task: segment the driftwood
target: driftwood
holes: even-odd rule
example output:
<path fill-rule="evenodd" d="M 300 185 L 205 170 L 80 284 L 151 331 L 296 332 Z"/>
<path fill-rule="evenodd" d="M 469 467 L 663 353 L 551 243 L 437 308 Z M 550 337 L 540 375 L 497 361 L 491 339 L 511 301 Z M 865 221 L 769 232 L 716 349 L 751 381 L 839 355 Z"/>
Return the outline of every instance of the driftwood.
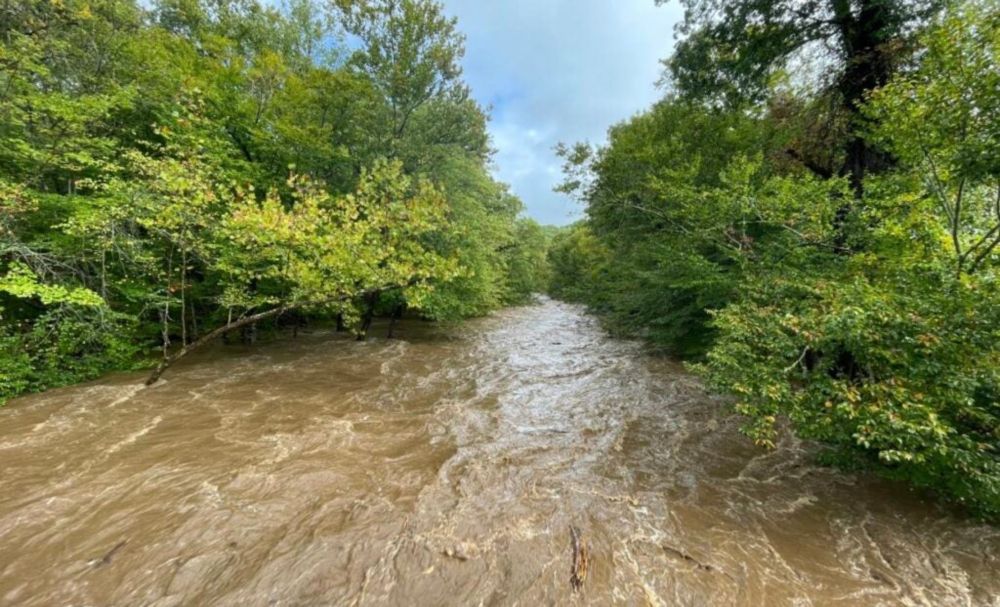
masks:
<path fill-rule="evenodd" d="M 464 562 L 469 560 L 469 556 L 464 552 L 459 549 L 453 548 L 446 548 L 440 553 L 445 556 Z"/>
<path fill-rule="evenodd" d="M 734 583 L 738 583 L 736 579 L 729 573 L 717 566 L 704 562 L 688 553 L 675 547 L 665 544 L 661 546 L 665 553 L 693 565 L 696 570 L 712 573 L 721 574 Z"/>
<path fill-rule="evenodd" d="M 87 563 L 95 569 L 110 564 L 113 558 L 128 542 L 128 539 L 121 541 L 100 558 L 95 558 Z"/>
<path fill-rule="evenodd" d="M 589 562 L 589 548 L 579 529 L 575 526 L 570 526 L 572 557 L 572 561 L 570 583 L 574 591 L 580 590 L 587 578 Z"/>
<path fill-rule="evenodd" d="M 715 567 L 705 563 L 685 552 L 669 545 L 663 545 L 662 548 L 665 552 L 677 558 L 693 564 L 697 568 L 704 571 L 715 571 Z"/>

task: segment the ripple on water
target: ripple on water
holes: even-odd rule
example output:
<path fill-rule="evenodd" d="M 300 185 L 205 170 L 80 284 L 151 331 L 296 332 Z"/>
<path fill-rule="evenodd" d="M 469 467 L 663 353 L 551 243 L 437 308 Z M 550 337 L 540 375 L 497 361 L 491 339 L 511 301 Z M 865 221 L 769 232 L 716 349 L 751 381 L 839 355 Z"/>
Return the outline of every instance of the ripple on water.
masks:
<path fill-rule="evenodd" d="M 180 364 L 154 389 L 141 390 L 141 374 L 120 376 L 17 400 L 0 411 L 0 456 L 5 466 L 0 495 L 0 603 L 23 605 L 465 605 L 603 604 L 698 605 L 1000 605 L 1000 532 L 964 519 L 896 485 L 814 466 L 812 447 L 786 436 L 774 452 L 762 452 L 740 436 L 737 421 L 676 363 L 644 354 L 641 344 L 609 338 L 579 307 L 544 299 L 455 327 L 408 321 L 399 325 L 400 340 L 373 339 L 366 343 L 319 331 L 255 348 L 217 346 Z M 591 552 L 591 568 L 581 595 L 569 591 L 569 525 L 581 527 Z"/>

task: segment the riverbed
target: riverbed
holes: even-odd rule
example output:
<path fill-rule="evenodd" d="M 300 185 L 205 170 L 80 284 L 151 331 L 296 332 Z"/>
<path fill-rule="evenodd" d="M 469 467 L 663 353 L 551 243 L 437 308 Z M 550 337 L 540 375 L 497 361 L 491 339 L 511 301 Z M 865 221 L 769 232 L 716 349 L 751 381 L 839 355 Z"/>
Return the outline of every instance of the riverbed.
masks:
<path fill-rule="evenodd" d="M 180 363 L 152 388 L 142 388 L 143 374 L 124 374 L 16 400 L 0 410 L 0 605 L 294 606 L 319 605 L 1000 605 L 1000 532 L 894 483 L 816 466 L 813 448 L 785 435 L 773 452 L 756 448 L 738 432 L 739 420 L 677 363 L 646 353 L 640 343 L 610 338 L 578 307 L 542 298 L 540 302 L 455 326 L 405 320 L 394 338 L 358 342 L 329 331 L 315 330 L 254 347 L 217 345 Z M 588 575 L 580 591 L 572 590 L 570 525 L 579 527 L 589 553 Z"/>

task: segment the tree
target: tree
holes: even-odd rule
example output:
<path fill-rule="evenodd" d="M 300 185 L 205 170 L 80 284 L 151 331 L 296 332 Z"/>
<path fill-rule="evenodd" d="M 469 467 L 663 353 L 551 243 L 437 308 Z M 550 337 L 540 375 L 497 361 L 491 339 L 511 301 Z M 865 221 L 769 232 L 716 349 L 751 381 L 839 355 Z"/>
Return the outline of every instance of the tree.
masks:
<path fill-rule="evenodd" d="M 352 63 L 367 76 L 387 101 L 389 112 L 389 126 L 386 143 L 392 151 L 395 141 L 403 137 L 415 112 L 431 100 L 451 96 L 464 97 L 466 93 L 459 62 L 464 52 L 464 40 L 457 31 L 455 19 L 444 16 L 441 5 L 433 0 L 335 0 L 334 5 L 348 32 L 361 40 L 362 48 L 352 57 Z"/>
<path fill-rule="evenodd" d="M 970 4 L 940 19 L 923 37 L 926 50 L 916 68 L 902 74 L 873 95 L 865 113 L 874 119 L 873 137 L 910 166 L 919 168 L 919 177 L 945 223 L 952 249 L 956 271 L 973 273 L 987 265 L 1000 242 L 1000 69 L 1000 15 L 987 9 L 985 4 Z"/>
<path fill-rule="evenodd" d="M 507 289 L 507 302 L 522 303 L 528 301 L 533 294 L 544 292 L 548 284 L 548 273 L 547 252 L 549 241 L 549 234 L 534 219 L 522 218 L 515 222 L 511 246 L 505 249 L 508 282 Z"/>
<path fill-rule="evenodd" d="M 424 0 L 339 3 L 334 11 L 308 0 L 291 0 L 280 8 L 254 0 L 50 0 L 0 5 L 0 278 L 9 288 L 0 292 L 0 348 L 10 380 L 0 388 L 0 397 L 91 377 L 108 369 L 147 364 L 154 354 L 163 367 L 210 340 L 238 329 L 252 336 L 258 323 L 278 324 L 283 314 L 320 318 L 339 314 L 361 335 L 377 310 L 408 308 L 427 317 L 459 317 L 485 313 L 520 297 L 528 281 L 529 247 L 516 247 L 520 202 L 490 176 L 487 116 L 460 79 L 461 35 L 437 3 Z M 98 293 L 103 306 L 42 300 L 42 293 Z M 346 30 L 364 44 L 352 49 L 341 38 Z"/>
<path fill-rule="evenodd" d="M 440 194 L 426 181 L 414 182 L 402 173 L 400 164 L 385 162 L 364 173 L 356 192 L 336 199 L 306 179 L 293 176 L 288 180 L 294 203 L 287 205 L 273 190 L 260 203 L 251 195 L 237 191 L 228 205 L 229 211 L 214 235 L 216 256 L 212 269 L 220 273 L 223 292 L 221 304 L 229 310 L 226 322 L 163 360 L 146 383 L 153 384 L 167 367 L 192 351 L 227 332 L 296 310 L 344 312 L 359 298 L 366 300 L 390 289 L 403 291 L 412 301 L 419 302 L 437 280 L 449 280 L 458 270 L 457 260 L 442 257 L 422 244 L 424 237 L 445 227 L 445 204 Z"/>
<path fill-rule="evenodd" d="M 746 423 L 743 430 L 760 446 L 773 447 L 783 428 L 825 445 L 823 461 L 870 469 L 950 498 L 989 518 L 1000 516 L 1000 392 L 996 274 L 1000 241 L 1000 174 L 997 167 L 1000 101 L 998 13 L 994 2 L 969 1 L 948 6 L 874 0 L 777 2 L 690 0 L 684 39 L 670 64 L 678 88 L 651 110 L 611 129 L 606 148 L 563 148 L 569 169 L 567 189 L 580 193 L 588 208 L 585 222 L 557 235 L 550 247 L 551 293 L 587 304 L 613 330 L 644 337 L 683 357 L 717 391 L 730 395 Z M 782 71 L 824 40 L 830 47 L 812 88 L 774 84 Z"/>
<path fill-rule="evenodd" d="M 611 253 L 611 269 L 606 276 L 608 283 L 591 292 L 617 294 L 599 302 L 612 328 L 620 333 L 644 335 L 671 353 L 693 356 L 703 353 L 713 339 L 707 310 L 723 306 L 733 298 L 743 272 L 745 252 L 734 251 L 733 242 L 767 238 L 768 234 L 761 221 L 736 204 L 739 200 L 725 181 L 735 165 L 767 144 L 762 121 L 734 112 L 720 113 L 676 99 L 667 99 L 639 115 L 610 129 L 608 147 L 584 154 L 582 148 L 568 150 L 567 163 L 572 172 L 570 188 L 580 192 L 587 203 L 588 231 Z M 758 165 L 757 181 L 768 172 Z M 555 268 L 553 280 L 561 280 Z"/>
<path fill-rule="evenodd" d="M 683 36 L 674 55 L 666 62 L 672 82 L 679 92 L 691 98 L 734 105 L 759 101 L 767 95 L 777 74 L 798 62 L 802 63 L 809 52 L 821 52 L 823 72 L 830 80 L 819 84 L 831 87 L 851 127 L 843 144 L 844 156 L 840 174 L 849 177 L 857 199 L 862 195 L 864 178 L 869 173 L 883 171 L 891 165 L 891 159 L 866 139 L 860 109 L 868 94 L 887 83 L 901 60 L 910 35 L 946 4 L 943 0 L 740 0 L 682 0 L 686 18 L 677 31 Z"/>

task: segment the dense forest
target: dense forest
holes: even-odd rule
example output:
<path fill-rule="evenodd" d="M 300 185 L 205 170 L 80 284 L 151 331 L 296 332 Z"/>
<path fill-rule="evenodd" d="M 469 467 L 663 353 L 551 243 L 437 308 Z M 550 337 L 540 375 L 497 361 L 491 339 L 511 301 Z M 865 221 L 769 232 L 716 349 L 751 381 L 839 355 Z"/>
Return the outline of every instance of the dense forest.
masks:
<path fill-rule="evenodd" d="M 252 0 L 14 0 L 0 8 L 0 398 L 94 377 L 109 370 L 149 366 L 162 359 L 161 368 L 206 341 L 239 330 L 252 341 L 258 326 L 299 324 L 307 319 L 327 320 L 364 338 L 374 316 L 408 313 L 430 319 L 463 318 L 522 301 L 543 287 L 545 234 L 534 221 L 519 217 L 522 203 L 489 173 L 492 152 L 486 130 L 488 115 L 472 98 L 459 70 L 464 40 L 438 4 L 427 0 L 341 2 L 319 5 L 307 0 L 290 0 L 279 8 Z"/>
<path fill-rule="evenodd" d="M 772 447 L 782 426 L 832 447 L 823 456 L 837 464 L 869 468 L 951 498 L 986 516 L 1000 516 L 1000 33 L 1000 9 L 994 1 L 838 0 L 687 0 L 674 54 L 664 62 L 665 99 L 612 129 L 605 147 L 578 144 L 560 149 L 566 163 L 565 191 L 575 193 L 586 204 L 586 218 L 558 235 L 550 248 L 553 294 L 590 305 L 614 332 L 644 337 L 671 354 L 685 357 L 716 391 L 733 395 L 747 433 L 759 444 Z"/>

